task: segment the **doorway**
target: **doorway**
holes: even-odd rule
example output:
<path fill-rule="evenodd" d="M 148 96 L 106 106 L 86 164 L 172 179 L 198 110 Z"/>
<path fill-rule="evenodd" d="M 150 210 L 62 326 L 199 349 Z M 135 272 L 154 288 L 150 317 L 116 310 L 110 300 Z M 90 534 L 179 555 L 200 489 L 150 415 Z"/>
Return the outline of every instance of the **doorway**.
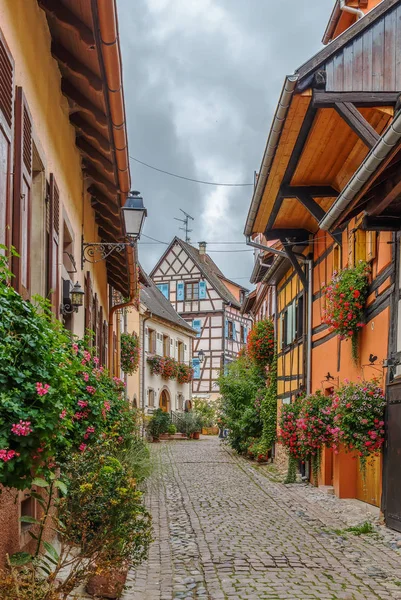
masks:
<path fill-rule="evenodd" d="M 165 389 L 161 391 L 159 402 L 159 407 L 162 411 L 166 413 L 170 412 L 170 396 L 167 390 Z"/>
<path fill-rule="evenodd" d="M 385 483 L 384 487 L 385 499 L 385 518 L 387 526 L 401 532 L 401 485 L 400 468 L 401 446 L 401 380 L 396 380 L 387 386 L 387 440 L 385 468 Z"/>

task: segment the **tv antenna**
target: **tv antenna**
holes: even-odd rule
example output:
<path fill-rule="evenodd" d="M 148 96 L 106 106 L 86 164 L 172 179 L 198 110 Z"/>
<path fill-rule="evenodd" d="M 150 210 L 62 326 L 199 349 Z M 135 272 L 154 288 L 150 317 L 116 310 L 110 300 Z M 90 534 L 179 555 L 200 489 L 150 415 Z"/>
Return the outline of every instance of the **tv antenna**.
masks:
<path fill-rule="evenodd" d="M 190 241 L 189 233 L 193 231 L 192 229 L 189 229 L 189 220 L 195 221 L 194 220 L 194 218 L 182 209 L 179 210 L 185 215 L 184 219 L 177 218 L 173 218 L 176 220 L 182 223 L 183 223 L 184 226 L 179 228 L 181 230 L 185 232 L 185 242 L 190 243 L 191 239 Z"/>

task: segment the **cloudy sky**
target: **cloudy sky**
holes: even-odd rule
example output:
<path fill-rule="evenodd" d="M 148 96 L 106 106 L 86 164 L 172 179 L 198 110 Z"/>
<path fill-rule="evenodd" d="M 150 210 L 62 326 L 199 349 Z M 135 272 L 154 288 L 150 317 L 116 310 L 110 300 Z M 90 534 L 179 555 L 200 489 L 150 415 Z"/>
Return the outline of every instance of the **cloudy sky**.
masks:
<path fill-rule="evenodd" d="M 156 167 L 191 178 L 224 183 L 252 183 L 255 170 L 259 169 L 265 144 L 284 78 L 322 47 L 320 42 L 335 0 L 193 0 L 117 0 L 124 71 L 125 95 L 131 156 Z M 181 217 L 180 207 L 193 216 L 191 240 L 195 245 L 201 240 L 208 241 L 208 252 L 228 277 L 246 286 L 252 266 L 252 254 L 244 247 L 243 229 L 252 194 L 252 187 L 221 187 L 198 184 L 170 177 L 132 161 L 131 166 L 133 188 L 141 191 L 148 211 L 144 234 L 168 243 L 177 234 L 184 235 L 174 217 Z M 143 236 L 139 258 L 147 271 L 151 269 L 166 247 Z M 222 245 L 227 241 L 240 244 Z"/>

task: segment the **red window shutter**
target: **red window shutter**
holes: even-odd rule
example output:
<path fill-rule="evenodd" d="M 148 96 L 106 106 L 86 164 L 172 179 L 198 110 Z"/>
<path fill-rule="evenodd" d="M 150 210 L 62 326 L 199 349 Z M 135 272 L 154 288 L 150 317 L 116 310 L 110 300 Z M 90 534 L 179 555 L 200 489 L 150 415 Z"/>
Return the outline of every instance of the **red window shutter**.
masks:
<path fill-rule="evenodd" d="M 60 225 L 59 221 L 60 217 L 60 196 L 58 187 L 53 173 L 50 174 L 48 208 L 48 227 L 49 231 L 48 238 L 48 294 L 51 301 L 52 309 L 58 319 L 59 313 L 60 282 L 59 271 L 59 233 Z"/>
<path fill-rule="evenodd" d="M 103 323 L 103 351 L 102 364 L 107 367 L 108 359 L 108 324 L 106 320 Z"/>
<path fill-rule="evenodd" d="M 99 340 L 98 344 L 99 346 L 98 351 L 98 355 L 99 359 L 103 365 L 103 350 L 104 346 L 103 331 L 103 308 L 101 305 L 99 309 L 98 324 L 98 329 L 99 333 L 98 336 Z"/>
<path fill-rule="evenodd" d="M 0 30 L 0 170 L 1 174 L 0 181 L 0 244 L 9 246 L 11 242 L 11 235 L 10 231 L 11 219 L 11 207 L 12 203 L 11 199 L 12 187 L 14 122 L 14 62 L 3 37 Z"/>
<path fill-rule="evenodd" d="M 22 87 L 17 87 L 16 93 L 15 110 L 14 165 L 13 225 L 12 232 L 12 242 L 20 257 L 14 257 L 12 262 L 16 288 L 25 298 L 29 298 L 30 286 L 30 253 L 31 203 L 32 171 L 32 120 Z"/>

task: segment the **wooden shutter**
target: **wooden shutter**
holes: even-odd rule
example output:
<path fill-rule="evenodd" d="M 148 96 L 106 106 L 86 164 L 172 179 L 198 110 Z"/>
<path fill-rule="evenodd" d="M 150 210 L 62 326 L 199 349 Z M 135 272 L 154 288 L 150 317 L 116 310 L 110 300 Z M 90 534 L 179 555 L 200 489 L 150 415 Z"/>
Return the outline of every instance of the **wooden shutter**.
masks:
<path fill-rule="evenodd" d="M 32 121 L 29 109 L 22 88 L 17 86 L 15 106 L 14 166 L 13 224 L 12 242 L 20 256 L 14 257 L 12 262 L 16 288 L 25 298 L 29 298 L 30 284 L 30 243 L 31 209 L 32 165 Z"/>
<path fill-rule="evenodd" d="M 85 279 L 85 295 L 84 299 L 85 301 L 85 335 L 92 331 L 92 309 L 93 299 L 92 286 L 91 275 L 88 270 Z"/>
<path fill-rule="evenodd" d="M 156 353 L 157 355 L 162 356 L 163 354 L 163 338 L 162 334 L 158 333 L 156 335 Z"/>
<path fill-rule="evenodd" d="M 102 361 L 103 353 L 103 308 L 104 307 L 100 306 L 98 316 L 98 356 L 100 361 Z"/>
<path fill-rule="evenodd" d="M 12 164 L 13 158 L 14 122 L 14 62 L 3 37 L 0 30 L 0 170 L 1 174 L 0 181 L 0 245 L 5 245 L 9 246 L 11 242 L 11 236 L 9 226 L 11 223 L 11 198 L 12 184 L 11 186 L 13 168 Z"/>
<path fill-rule="evenodd" d="M 150 352 L 149 339 L 149 332 L 148 328 L 145 328 L 145 350 L 146 352 Z"/>
<path fill-rule="evenodd" d="M 49 231 L 48 238 L 48 281 L 47 286 L 49 298 L 51 302 L 53 312 L 58 318 L 59 308 L 59 288 L 60 284 L 59 279 L 59 242 L 60 220 L 60 196 L 58 187 L 53 173 L 50 174 L 49 188 L 48 211 L 48 227 Z"/>
<path fill-rule="evenodd" d="M 184 301 L 184 282 L 177 282 L 177 301 Z"/>
<path fill-rule="evenodd" d="M 200 281 L 199 284 L 199 299 L 206 299 L 207 295 L 207 288 L 206 281 Z"/>
<path fill-rule="evenodd" d="M 97 337 L 98 332 L 97 325 L 97 306 L 98 302 L 97 297 L 97 293 L 95 293 L 92 300 L 92 320 L 93 342 L 93 347 L 96 353 L 97 353 L 98 340 Z"/>
<path fill-rule="evenodd" d="M 103 325 L 103 355 L 101 361 L 102 359 L 102 365 L 106 366 L 107 365 L 108 355 L 108 324 L 106 320 L 104 320 Z"/>

